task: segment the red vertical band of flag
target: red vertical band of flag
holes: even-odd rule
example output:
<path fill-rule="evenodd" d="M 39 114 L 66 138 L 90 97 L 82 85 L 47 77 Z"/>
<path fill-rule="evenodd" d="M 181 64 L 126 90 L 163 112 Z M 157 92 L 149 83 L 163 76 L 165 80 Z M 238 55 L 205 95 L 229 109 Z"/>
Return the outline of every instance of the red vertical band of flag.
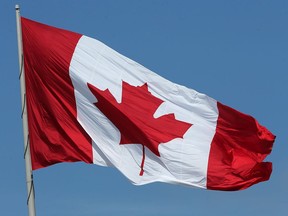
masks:
<path fill-rule="evenodd" d="M 222 104 L 218 102 L 217 105 L 219 113 L 215 135 L 211 144 L 207 176 L 207 189 L 220 190 L 237 190 L 244 189 L 256 183 L 268 180 L 272 171 L 272 163 L 268 162 L 262 162 L 271 151 L 275 137 L 272 133 L 262 126 L 252 117 Z"/>
<path fill-rule="evenodd" d="M 74 50 L 81 35 L 68 31 L 48 26 L 21 17 L 23 41 L 24 63 L 25 70 L 28 123 L 29 131 L 34 131 L 29 134 L 32 164 L 33 170 L 53 164 L 65 161 L 67 162 L 82 161 L 92 164 L 92 153 L 91 140 L 87 134 L 79 124 L 76 117 L 76 105 L 73 86 L 69 74 L 69 69 L 70 63 Z"/>

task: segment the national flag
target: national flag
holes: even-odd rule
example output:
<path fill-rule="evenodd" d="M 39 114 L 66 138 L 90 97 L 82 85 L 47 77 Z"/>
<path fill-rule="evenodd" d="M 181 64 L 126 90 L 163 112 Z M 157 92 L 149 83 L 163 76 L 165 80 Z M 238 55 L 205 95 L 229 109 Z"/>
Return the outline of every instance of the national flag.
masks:
<path fill-rule="evenodd" d="M 252 117 L 226 106 L 204 94 L 169 81 L 132 60 L 122 55 L 95 39 L 76 33 L 43 24 L 21 17 L 23 43 L 29 135 L 33 171 L 56 163 L 81 161 L 98 165 L 115 167 L 133 183 L 139 185 L 157 181 L 217 190 L 239 190 L 269 179 L 272 169 L 272 163 L 263 161 L 271 151 L 275 136 Z"/>

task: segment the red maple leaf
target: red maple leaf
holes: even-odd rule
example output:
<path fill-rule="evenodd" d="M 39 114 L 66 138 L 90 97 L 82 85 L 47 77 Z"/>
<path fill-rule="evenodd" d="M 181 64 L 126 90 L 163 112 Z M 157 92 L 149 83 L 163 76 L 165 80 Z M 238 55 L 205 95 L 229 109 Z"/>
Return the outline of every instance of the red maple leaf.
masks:
<path fill-rule="evenodd" d="M 167 114 L 154 119 L 153 115 L 157 109 L 163 102 L 162 100 L 154 96 L 149 92 L 147 83 L 136 87 L 129 84 L 123 81 L 122 84 L 122 99 L 121 103 L 118 103 L 108 89 L 103 91 L 88 83 L 87 82 L 88 87 L 93 94 L 97 98 L 98 102 L 93 104 L 119 129 L 121 136 L 120 144 L 142 144 L 143 154 L 140 175 L 143 175 L 144 170 L 145 150 L 145 146 L 156 155 L 160 157 L 158 149 L 159 144 L 168 142 L 176 138 L 183 138 L 183 134 L 193 125 L 182 121 L 176 120 L 174 114 Z"/>

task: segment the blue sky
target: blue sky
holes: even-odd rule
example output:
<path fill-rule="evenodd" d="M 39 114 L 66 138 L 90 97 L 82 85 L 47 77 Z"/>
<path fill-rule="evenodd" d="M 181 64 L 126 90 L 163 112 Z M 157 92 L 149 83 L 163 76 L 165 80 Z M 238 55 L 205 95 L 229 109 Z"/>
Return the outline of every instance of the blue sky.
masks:
<path fill-rule="evenodd" d="M 288 125 L 288 96 L 288 30 L 287 26 L 288 14 L 288 2 L 279 0 L 270 1 L 266 0 L 204 1 L 162 1 L 158 0 L 142 1 L 91 1 L 63 1 L 2 0 L 0 8 L 1 40 L 0 44 L 1 98 L 0 114 L 1 118 L 1 142 L 0 215 L 27 215 L 25 173 L 23 155 L 23 144 L 20 101 L 20 87 L 18 79 L 18 62 L 15 13 L 14 7 L 16 3 L 20 4 L 22 16 L 55 26 L 84 34 L 98 39 L 114 49 L 168 79 L 208 95 L 230 106 L 253 116 L 262 124 L 271 130 L 277 137 L 272 153 L 266 160 L 273 162 L 273 172 L 269 181 L 255 185 L 243 191 L 235 192 L 210 191 L 160 183 L 155 183 L 143 186 L 134 186 L 116 170 L 82 163 L 60 164 L 35 171 L 34 175 L 36 195 L 36 215 L 63 216 L 125 215 L 144 216 L 196 215 L 201 216 L 212 215 L 226 216 L 260 215 L 265 216 L 272 215 L 281 216 L 287 215 L 288 191 Z"/>

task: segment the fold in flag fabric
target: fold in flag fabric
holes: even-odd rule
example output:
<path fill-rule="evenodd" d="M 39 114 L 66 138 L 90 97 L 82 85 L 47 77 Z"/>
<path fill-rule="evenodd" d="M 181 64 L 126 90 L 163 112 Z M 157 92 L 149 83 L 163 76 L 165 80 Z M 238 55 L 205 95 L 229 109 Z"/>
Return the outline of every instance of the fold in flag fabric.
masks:
<path fill-rule="evenodd" d="M 268 180 L 272 170 L 272 163 L 263 161 L 271 151 L 275 136 L 252 117 L 237 111 L 199 92 L 171 82 L 158 75 L 132 60 L 122 55 L 95 39 L 72 32 L 42 24 L 22 17 L 22 30 L 28 121 L 32 165 L 33 171 L 56 163 L 81 161 L 98 165 L 115 167 L 134 184 L 139 185 L 158 181 L 216 190 L 241 190 L 259 182 Z"/>

